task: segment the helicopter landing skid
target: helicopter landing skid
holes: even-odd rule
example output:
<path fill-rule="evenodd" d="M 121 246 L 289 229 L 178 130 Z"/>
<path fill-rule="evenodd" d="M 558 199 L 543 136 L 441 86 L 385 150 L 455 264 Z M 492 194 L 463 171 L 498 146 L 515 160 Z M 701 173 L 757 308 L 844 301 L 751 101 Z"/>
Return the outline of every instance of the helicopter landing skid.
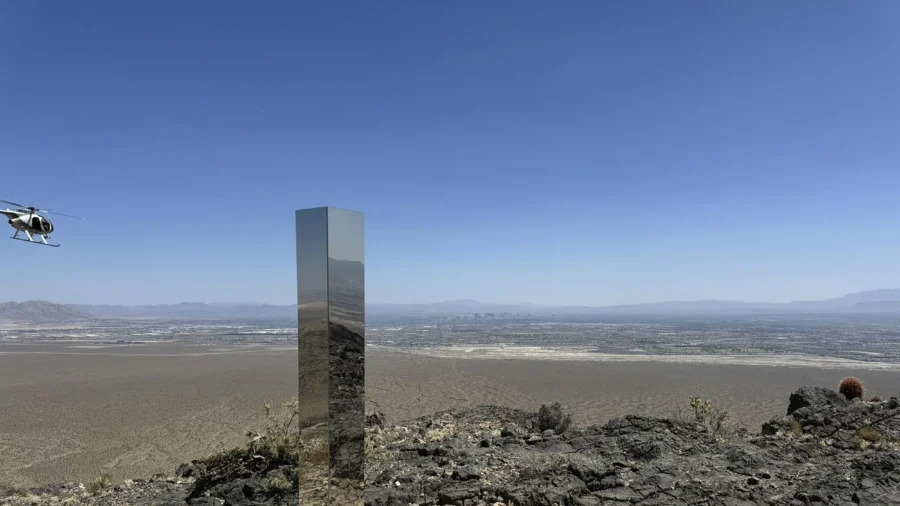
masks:
<path fill-rule="evenodd" d="M 10 238 L 13 239 L 31 243 L 31 244 L 47 246 L 52 247 L 58 247 L 61 245 L 59 244 L 52 244 L 44 242 L 39 242 L 14 236 Z"/>

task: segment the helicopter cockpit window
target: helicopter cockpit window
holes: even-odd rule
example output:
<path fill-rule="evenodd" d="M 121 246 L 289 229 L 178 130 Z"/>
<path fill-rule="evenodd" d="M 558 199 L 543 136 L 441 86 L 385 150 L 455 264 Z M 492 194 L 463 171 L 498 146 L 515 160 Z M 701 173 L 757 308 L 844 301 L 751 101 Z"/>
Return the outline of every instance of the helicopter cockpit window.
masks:
<path fill-rule="evenodd" d="M 31 228 L 32 228 L 36 230 L 41 230 L 41 221 L 39 217 L 32 217 L 31 224 Z"/>
<path fill-rule="evenodd" d="M 43 220 L 41 224 L 44 232 L 50 232 L 51 228 L 51 225 L 49 221 L 45 220 Z"/>

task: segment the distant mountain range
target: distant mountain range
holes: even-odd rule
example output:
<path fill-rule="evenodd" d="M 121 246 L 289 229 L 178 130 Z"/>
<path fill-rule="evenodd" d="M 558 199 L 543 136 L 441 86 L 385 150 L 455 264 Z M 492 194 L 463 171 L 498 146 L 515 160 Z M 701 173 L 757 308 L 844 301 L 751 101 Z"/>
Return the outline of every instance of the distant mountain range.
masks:
<path fill-rule="evenodd" d="M 766 313 L 819 313 L 900 312 L 900 289 L 881 289 L 856 293 L 837 298 L 814 301 L 801 301 L 786 303 L 751 303 L 739 301 L 711 300 L 689 301 L 674 301 L 640 304 L 609 306 L 560 306 L 529 304 L 499 304 L 483 303 L 473 300 L 459 300 L 430 304 L 373 304 L 365 306 L 368 313 L 422 315 L 431 314 L 478 313 L 502 313 L 574 315 L 595 314 L 624 314 L 647 315 L 728 313 L 737 314 Z"/>
<path fill-rule="evenodd" d="M 815 301 L 801 301 L 786 303 L 753 303 L 717 300 L 679 301 L 598 307 L 586 306 L 556 306 L 532 304 L 502 304 L 486 303 L 473 300 L 458 300 L 427 304 L 366 304 L 366 311 L 368 315 L 389 316 L 415 316 L 483 313 L 504 313 L 546 315 L 653 315 L 752 314 L 833 313 L 900 313 L 900 289 L 880 289 L 860 292 L 837 298 Z M 97 318 L 176 318 L 209 319 L 244 318 L 297 318 L 296 305 L 279 305 L 248 303 L 207 303 L 191 302 L 167 305 L 141 305 L 137 306 L 58 304 L 42 301 L 0 303 L 0 321 L 27 322 L 74 322 Z"/>
<path fill-rule="evenodd" d="M 0 303 L 0 321 L 9 321 L 27 323 L 50 323 L 81 322 L 93 318 L 89 313 L 79 310 L 72 306 L 63 305 L 42 301 L 29 301 L 20 303 L 12 302 Z"/>

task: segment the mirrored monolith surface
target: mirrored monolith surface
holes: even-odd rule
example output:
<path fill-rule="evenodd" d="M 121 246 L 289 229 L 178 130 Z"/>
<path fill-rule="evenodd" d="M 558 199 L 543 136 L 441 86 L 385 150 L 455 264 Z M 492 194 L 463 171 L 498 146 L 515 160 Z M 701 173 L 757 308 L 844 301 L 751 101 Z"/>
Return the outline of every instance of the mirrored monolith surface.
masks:
<path fill-rule="evenodd" d="M 364 229 L 362 212 L 325 207 L 296 211 L 298 294 L 299 409 L 301 446 L 300 461 L 300 505 L 363 505 L 365 432 L 364 397 L 364 304 Z"/>

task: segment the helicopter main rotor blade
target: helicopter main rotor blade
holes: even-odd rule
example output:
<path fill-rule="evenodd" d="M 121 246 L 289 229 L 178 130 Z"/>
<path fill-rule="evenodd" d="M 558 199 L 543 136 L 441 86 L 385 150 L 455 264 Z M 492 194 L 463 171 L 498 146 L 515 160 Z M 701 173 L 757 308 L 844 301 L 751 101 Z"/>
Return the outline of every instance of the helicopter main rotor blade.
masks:
<path fill-rule="evenodd" d="M 84 218 L 76 216 L 69 215 L 49 210 L 41 209 L 40 212 L 48 213 L 67 217 L 71 218 L 84 220 Z"/>
<path fill-rule="evenodd" d="M 76 216 L 69 215 L 50 210 L 44 209 L 40 209 L 33 206 L 24 206 L 20 204 L 6 200 L 0 199 L 0 202 L 6 203 L 23 209 L 27 209 L 33 212 L 38 212 L 49 213 L 72 218 L 77 219 L 84 219 L 84 218 Z"/>
<path fill-rule="evenodd" d="M 0 199 L 0 203 L 1 202 L 12 205 L 19 208 L 25 208 L 26 206 L 9 201 Z"/>

